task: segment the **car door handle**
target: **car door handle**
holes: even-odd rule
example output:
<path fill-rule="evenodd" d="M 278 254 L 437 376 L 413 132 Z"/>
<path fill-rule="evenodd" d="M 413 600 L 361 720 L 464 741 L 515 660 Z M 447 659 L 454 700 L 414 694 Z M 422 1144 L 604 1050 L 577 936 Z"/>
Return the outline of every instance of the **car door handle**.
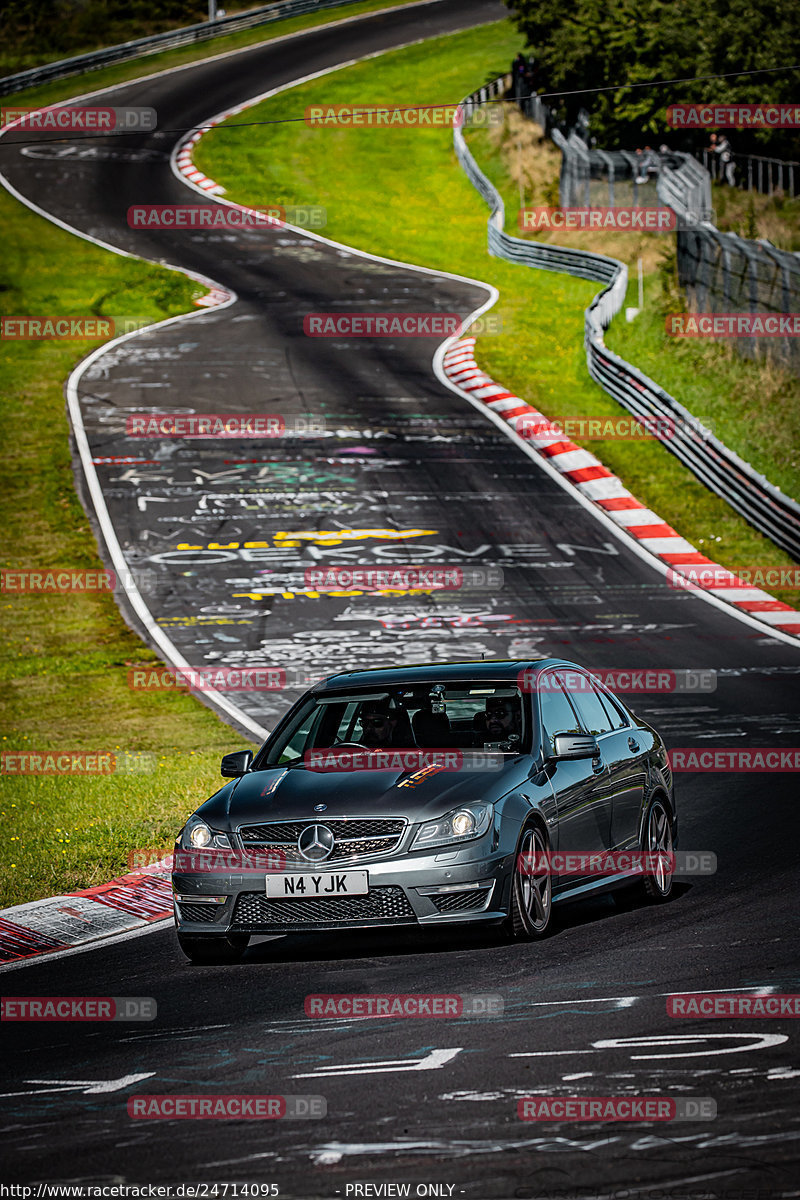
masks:
<path fill-rule="evenodd" d="M 593 772 L 597 775 L 602 774 L 607 770 L 606 765 L 602 758 L 592 759 L 592 764 Z"/>
<path fill-rule="evenodd" d="M 639 742 L 633 737 L 628 737 L 628 743 L 629 749 L 633 752 L 639 751 L 640 747 Z"/>

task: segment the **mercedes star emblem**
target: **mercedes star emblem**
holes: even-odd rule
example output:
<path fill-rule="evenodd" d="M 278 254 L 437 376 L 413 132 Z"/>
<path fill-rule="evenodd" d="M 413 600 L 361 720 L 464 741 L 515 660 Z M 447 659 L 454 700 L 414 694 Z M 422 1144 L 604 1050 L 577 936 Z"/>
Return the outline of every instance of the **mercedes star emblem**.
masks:
<path fill-rule="evenodd" d="M 327 859 L 333 851 L 334 843 L 334 835 L 328 827 L 314 824 L 305 828 L 299 836 L 297 846 L 300 854 L 308 861 L 317 862 Z"/>

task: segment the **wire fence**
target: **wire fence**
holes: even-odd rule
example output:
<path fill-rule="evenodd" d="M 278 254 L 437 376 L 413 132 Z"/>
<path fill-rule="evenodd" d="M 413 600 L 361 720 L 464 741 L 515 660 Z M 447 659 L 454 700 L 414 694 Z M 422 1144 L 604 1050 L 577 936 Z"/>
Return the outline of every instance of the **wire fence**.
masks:
<path fill-rule="evenodd" d="M 560 200 L 562 207 L 670 207 L 677 215 L 677 271 L 679 284 L 685 291 L 689 311 L 694 313 L 784 315 L 800 313 L 800 254 L 777 248 L 764 238 L 753 241 L 715 229 L 710 172 L 692 155 L 665 149 L 650 152 L 646 162 L 643 152 L 604 151 L 591 148 L 574 129 L 567 137 L 555 127 L 551 137 L 562 153 Z M 800 338 L 782 334 L 775 336 L 738 336 L 727 339 L 739 356 L 773 364 L 800 376 Z"/>
<path fill-rule="evenodd" d="M 627 268 L 621 261 L 602 255 L 511 236 L 504 231 L 505 211 L 501 195 L 479 168 L 467 145 L 460 125 L 454 125 L 454 150 L 464 171 L 489 206 L 488 245 L 492 255 L 540 269 L 567 273 L 604 284 L 585 312 L 585 344 L 589 374 L 615 399 L 637 418 L 646 419 L 663 444 L 703 482 L 753 525 L 796 558 L 800 559 L 800 506 L 716 438 L 687 409 L 649 377 L 606 347 L 603 336 L 614 316 L 622 310 L 627 292 Z M 466 125 L 474 109 L 505 92 L 506 76 L 476 91 L 462 102 Z M 683 197 L 687 208 L 692 195 L 691 190 Z M 687 186 L 695 176 L 688 168 Z M 718 238 L 730 237 L 715 232 Z"/>
<path fill-rule="evenodd" d="M 766 240 L 750 241 L 731 233 L 721 233 L 712 227 L 679 232 L 677 239 L 677 264 L 679 285 L 685 290 L 690 311 L 698 313 L 797 314 L 800 310 L 800 255 L 778 249 Z M 752 360 L 769 361 L 800 376 L 800 338 L 788 336 L 737 336 L 734 342 L 737 353 Z"/>

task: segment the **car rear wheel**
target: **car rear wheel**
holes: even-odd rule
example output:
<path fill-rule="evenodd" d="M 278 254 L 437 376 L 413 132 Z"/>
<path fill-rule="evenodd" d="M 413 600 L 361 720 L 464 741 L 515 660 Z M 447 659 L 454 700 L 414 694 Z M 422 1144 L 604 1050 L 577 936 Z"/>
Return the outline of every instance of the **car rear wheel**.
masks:
<path fill-rule="evenodd" d="M 541 856 L 549 856 L 549 843 L 546 834 L 540 824 L 532 823 L 524 829 L 517 850 L 512 878 L 509 912 L 505 926 L 507 935 L 514 940 L 526 941 L 544 938 L 550 930 L 552 922 L 552 881 L 548 859 Z"/>
<path fill-rule="evenodd" d="M 248 934 L 228 935 L 189 935 L 178 932 L 177 936 L 179 944 L 184 954 L 195 964 L 225 964 L 239 961 L 247 948 L 250 938 Z"/>
<path fill-rule="evenodd" d="M 654 872 L 643 875 L 642 889 L 649 900 L 658 903 L 668 899 L 672 891 L 674 863 L 672 859 L 673 849 L 673 836 L 672 819 L 666 803 L 659 797 L 655 797 L 651 802 L 645 819 L 643 837 L 643 851 L 657 857 Z"/>

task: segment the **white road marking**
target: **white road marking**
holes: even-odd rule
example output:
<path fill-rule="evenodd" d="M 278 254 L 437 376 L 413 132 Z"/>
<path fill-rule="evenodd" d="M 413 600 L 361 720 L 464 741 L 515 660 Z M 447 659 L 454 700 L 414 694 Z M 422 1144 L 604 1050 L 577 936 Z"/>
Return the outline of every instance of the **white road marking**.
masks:
<path fill-rule="evenodd" d="M 106 1094 L 122 1090 L 145 1079 L 153 1077 L 157 1072 L 147 1072 L 122 1076 L 115 1080 L 90 1081 L 48 1080 L 33 1079 L 24 1081 L 33 1084 L 45 1084 L 50 1086 L 23 1091 L 0 1094 L 0 1098 L 5 1098 L 68 1091 L 81 1091 L 86 1095 Z"/>
<path fill-rule="evenodd" d="M 402 1059 L 332 1065 L 313 1072 L 297 1074 L 291 1078 L 317 1078 L 344 1075 L 359 1075 L 375 1073 L 391 1073 L 439 1069 L 454 1059 L 463 1048 L 451 1048 L 431 1051 L 425 1058 L 414 1061 Z"/>
<path fill-rule="evenodd" d="M 715 1049 L 709 1048 L 677 1053 L 659 1053 L 631 1054 L 631 1060 L 687 1058 L 745 1052 L 782 1044 L 788 1041 L 788 1035 L 751 1033 L 711 1033 L 694 1035 L 657 1035 L 637 1037 L 603 1039 L 592 1043 L 591 1049 L 520 1052 L 511 1053 L 507 1057 L 546 1057 L 573 1054 L 593 1054 L 608 1049 L 654 1049 L 661 1047 L 696 1044 L 713 1039 L 745 1039 L 751 1044 Z"/>

